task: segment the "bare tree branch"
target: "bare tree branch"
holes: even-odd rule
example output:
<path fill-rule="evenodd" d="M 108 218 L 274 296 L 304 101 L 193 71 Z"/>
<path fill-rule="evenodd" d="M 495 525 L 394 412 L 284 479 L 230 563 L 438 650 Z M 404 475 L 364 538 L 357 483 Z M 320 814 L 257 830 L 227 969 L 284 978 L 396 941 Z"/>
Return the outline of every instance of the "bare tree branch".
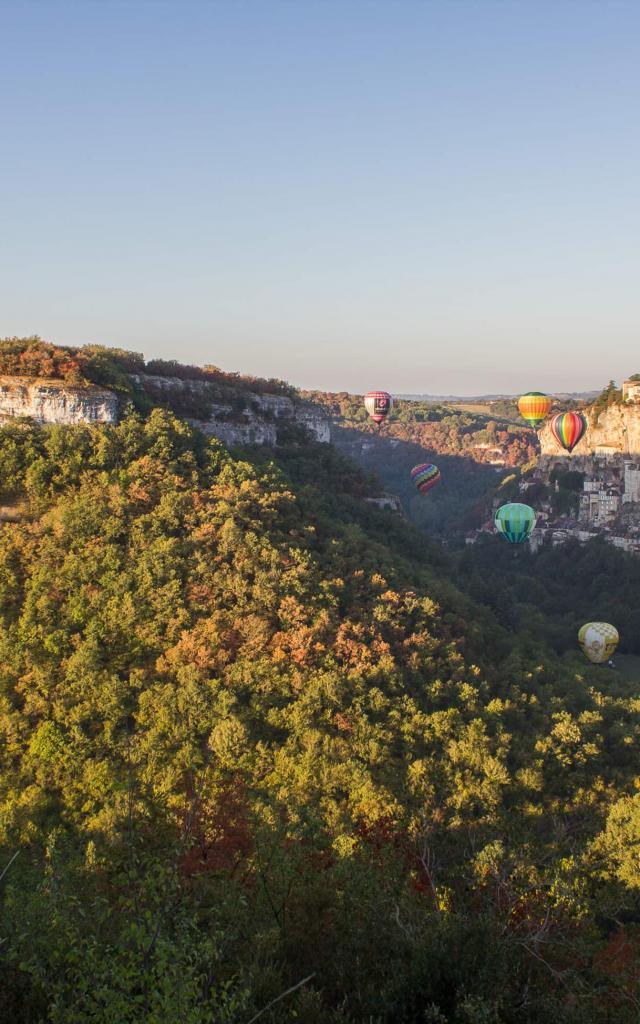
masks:
<path fill-rule="evenodd" d="M 291 987 L 271 1001 L 266 1006 L 250 1019 L 248 1024 L 252 1024 L 256 1021 L 273 1006 L 290 994 L 291 994 L 308 982 L 315 976 L 315 972 L 314 972 Z"/>

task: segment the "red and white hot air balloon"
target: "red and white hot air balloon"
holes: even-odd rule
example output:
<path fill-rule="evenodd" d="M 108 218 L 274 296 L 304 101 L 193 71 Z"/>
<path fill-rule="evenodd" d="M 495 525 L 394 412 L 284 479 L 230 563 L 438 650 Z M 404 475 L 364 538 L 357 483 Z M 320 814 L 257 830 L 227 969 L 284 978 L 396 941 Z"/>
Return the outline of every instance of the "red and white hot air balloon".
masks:
<path fill-rule="evenodd" d="M 393 402 L 392 397 L 387 391 L 372 391 L 367 393 L 364 399 L 364 404 L 367 411 L 372 420 L 379 425 L 383 422 L 391 410 Z"/>

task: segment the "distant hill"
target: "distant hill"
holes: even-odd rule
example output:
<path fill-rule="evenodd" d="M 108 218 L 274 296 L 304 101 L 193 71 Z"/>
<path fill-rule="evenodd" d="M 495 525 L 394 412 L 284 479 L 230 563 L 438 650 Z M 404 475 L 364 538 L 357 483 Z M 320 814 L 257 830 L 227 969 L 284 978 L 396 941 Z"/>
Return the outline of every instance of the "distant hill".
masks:
<path fill-rule="evenodd" d="M 507 394 L 455 395 L 412 394 L 398 394 L 393 396 L 401 400 L 434 403 L 484 403 L 496 401 L 517 401 L 519 394 Z M 552 396 L 561 401 L 567 401 L 586 402 L 594 400 L 601 391 L 598 390 L 579 392 L 554 392 Z"/>

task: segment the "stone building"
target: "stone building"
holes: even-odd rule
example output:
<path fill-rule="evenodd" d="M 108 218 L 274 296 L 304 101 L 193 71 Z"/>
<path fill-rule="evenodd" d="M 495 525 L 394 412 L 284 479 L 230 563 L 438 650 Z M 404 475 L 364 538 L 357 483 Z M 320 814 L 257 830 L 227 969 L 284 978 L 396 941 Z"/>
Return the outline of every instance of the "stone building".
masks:
<path fill-rule="evenodd" d="M 624 466 L 624 486 L 623 503 L 640 502 L 640 467 L 637 462 L 625 461 Z"/>
<path fill-rule="evenodd" d="M 624 401 L 640 401 L 640 380 L 625 380 L 622 387 Z"/>

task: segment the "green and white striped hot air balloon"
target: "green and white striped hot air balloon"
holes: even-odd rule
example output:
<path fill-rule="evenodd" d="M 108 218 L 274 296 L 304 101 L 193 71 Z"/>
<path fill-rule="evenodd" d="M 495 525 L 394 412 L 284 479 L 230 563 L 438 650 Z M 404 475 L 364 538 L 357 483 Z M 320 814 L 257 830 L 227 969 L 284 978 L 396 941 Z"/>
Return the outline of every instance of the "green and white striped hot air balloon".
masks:
<path fill-rule="evenodd" d="M 502 506 L 497 510 L 494 521 L 497 532 L 501 534 L 510 544 L 520 544 L 527 540 L 535 527 L 536 519 L 536 512 L 527 504 L 511 502 Z"/>

